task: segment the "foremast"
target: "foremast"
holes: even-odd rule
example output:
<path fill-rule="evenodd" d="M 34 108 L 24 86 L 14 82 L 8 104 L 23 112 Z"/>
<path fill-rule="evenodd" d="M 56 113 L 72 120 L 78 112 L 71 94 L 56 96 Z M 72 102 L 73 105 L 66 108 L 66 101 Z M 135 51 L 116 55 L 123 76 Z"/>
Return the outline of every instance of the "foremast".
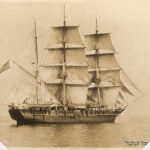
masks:
<path fill-rule="evenodd" d="M 35 46 L 35 55 L 36 59 L 35 66 L 35 71 L 36 85 L 36 93 L 37 105 L 39 102 L 39 85 L 38 72 L 38 51 L 37 38 L 36 24 L 35 20 L 34 23 L 34 32 Z"/>

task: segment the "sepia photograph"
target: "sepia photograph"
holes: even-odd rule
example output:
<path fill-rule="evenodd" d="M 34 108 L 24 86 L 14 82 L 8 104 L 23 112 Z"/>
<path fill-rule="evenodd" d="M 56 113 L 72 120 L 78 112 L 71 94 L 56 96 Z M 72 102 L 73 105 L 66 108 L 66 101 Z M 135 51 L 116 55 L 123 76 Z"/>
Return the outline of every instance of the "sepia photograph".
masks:
<path fill-rule="evenodd" d="M 140 150 L 149 143 L 150 139 L 150 53 L 150 0 L 0 0 L 0 143 L 4 144 L 9 150 L 55 149 L 53 148 L 66 149 L 80 148 L 85 149 L 121 149 L 125 150 L 132 149 Z"/>

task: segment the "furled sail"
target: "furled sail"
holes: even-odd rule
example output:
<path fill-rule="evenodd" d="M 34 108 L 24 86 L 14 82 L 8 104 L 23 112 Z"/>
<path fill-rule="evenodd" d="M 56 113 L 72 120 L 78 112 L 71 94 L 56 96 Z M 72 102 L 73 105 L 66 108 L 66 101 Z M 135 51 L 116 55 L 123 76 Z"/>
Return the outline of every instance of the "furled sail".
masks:
<path fill-rule="evenodd" d="M 115 51 L 113 47 L 109 33 L 98 33 L 97 29 L 95 34 L 85 35 L 85 44 L 86 50 L 85 48 L 85 53 L 87 57 L 88 66 L 89 78 L 90 83 L 88 93 L 88 103 L 96 104 L 101 103 L 98 105 L 110 106 L 112 107 L 121 104 L 125 106 L 127 103 L 135 98 L 135 96 L 138 96 L 140 92 L 139 91 L 136 87 L 130 80 L 121 68 L 117 62 L 115 56 Z"/>
<path fill-rule="evenodd" d="M 41 63 L 40 71 L 40 75 L 42 79 L 48 86 L 60 102 L 63 103 L 64 99 L 64 91 L 65 93 L 65 99 L 67 104 L 76 106 L 85 105 L 86 103 L 87 98 L 88 76 L 87 68 L 86 59 L 84 51 L 84 47 L 80 37 L 79 31 L 77 26 L 60 26 L 58 27 L 53 27 L 48 45 L 45 51 L 45 55 L 43 56 L 43 60 Z M 64 79 L 64 75 L 65 77 L 65 82 Z"/>

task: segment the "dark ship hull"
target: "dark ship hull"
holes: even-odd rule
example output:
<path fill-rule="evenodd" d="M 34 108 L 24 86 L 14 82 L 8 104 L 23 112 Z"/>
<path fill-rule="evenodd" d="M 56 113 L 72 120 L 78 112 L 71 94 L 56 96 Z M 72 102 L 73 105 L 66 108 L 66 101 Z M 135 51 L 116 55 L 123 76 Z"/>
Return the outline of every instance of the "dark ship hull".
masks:
<path fill-rule="evenodd" d="M 72 109 L 68 109 L 68 111 L 67 112 L 58 108 L 50 108 L 47 106 L 41 106 L 37 105 L 31 106 L 24 108 L 20 108 L 10 105 L 9 108 L 9 113 L 12 119 L 15 120 L 16 120 L 18 125 L 27 124 L 52 124 L 57 123 L 55 124 L 62 123 L 99 123 L 114 122 L 116 118 L 123 110 L 123 109 L 113 111 L 109 110 L 96 110 L 96 108 L 80 109 L 76 110 Z"/>

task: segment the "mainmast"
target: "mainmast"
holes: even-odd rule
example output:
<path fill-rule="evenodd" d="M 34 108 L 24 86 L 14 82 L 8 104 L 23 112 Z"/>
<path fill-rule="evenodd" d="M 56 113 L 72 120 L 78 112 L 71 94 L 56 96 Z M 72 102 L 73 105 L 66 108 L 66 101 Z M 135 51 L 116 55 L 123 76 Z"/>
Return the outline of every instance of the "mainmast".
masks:
<path fill-rule="evenodd" d="M 52 27 L 51 37 L 48 44 L 46 55 L 44 58 L 43 63 L 41 66 L 41 77 L 43 81 L 47 84 L 50 90 L 52 90 L 57 99 L 59 100 L 64 107 L 65 110 L 67 110 L 67 105 L 70 106 L 81 108 L 86 107 L 87 96 L 88 78 L 87 80 L 88 73 L 85 54 L 84 51 L 84 46 L 82 41 L 78 30 L 78 26 L 71 25 L 73 26 L 66 25 L 65 7 L 64 5 L 63 24 L 64 25 Z"/>
<path fill-rule="evenodd" d="M 98 97 L 98 104 L 100 107 L 101 103 L 102 102 L 100 102 L 102 98 L 102 94 L 101 96 L 102 92 L 100 92 L 100 83 L 101 79 L 100 79 L 99 64 L 99 59 L 98 48 L 97 43 L 98 45 L 98 29 L 97 20 L 97 16 L 96 18 L 96 30 L 95 43 L 95 47 L 96 53 L 95 58 L 96 56 L 95 61 L 97 62 L 95 62 L 96 76 L 97 91 Z"/>
<path fill-rule="evenodd" d="M 63 105 L 66 106 L 66 76 L 67 78 L 66 69 L 66 52 L 65 48 L 66 44 L 65 37 L 66 32 L 65 34 L 66 30 L 65 32 L 66 28 L 65 30 L 66 26 L 66 22 L 65 13 L 65 4 L 64 7 L 64 17 L 63 28 L 63 32 L 62 37 L 63 35 L 62 40 L 63 54 Z"/>
<path fill-rule="evenodd" d="M 38 100 L 39 100 L 38 91 L 38 52 L 37 39 L 36 25 L 36 23 L 34 20 L 34 30 L 35 28 L 34 32 L 35 44 L 35 49 L 36 59 L 36 63 L 34 64 L 36 64 L 35 68 L 36 68 L 35 72 L 36 84 L 36 93 L 37 101 L 37 105 L 39 103 Z"/>

